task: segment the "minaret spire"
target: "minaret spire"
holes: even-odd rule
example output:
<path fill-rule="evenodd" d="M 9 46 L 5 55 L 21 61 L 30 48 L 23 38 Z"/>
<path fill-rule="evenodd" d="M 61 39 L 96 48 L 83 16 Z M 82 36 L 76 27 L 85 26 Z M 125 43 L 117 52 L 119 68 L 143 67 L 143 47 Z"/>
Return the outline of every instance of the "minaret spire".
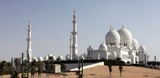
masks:
<path fill-rule="evenodd" d="M 124 25 L 122 23 L 122 28 L 124 28 Z"/>
<path fill-rule="evenodd" d="M 111 24 L 110 25 L 110 30 L 113 30 L 113 28 Z"/>
<path fill-rule="evenodd" d="M 32 61 L 32 55 L 31 42 L 31 21 L 29 20 L 28 28 L 27 32 L 28 31 L 27 44 L 27 56 L 30 62 Z"/>
<path fill-rule="evenodd" d="M 75 9 L 74 8 L 73 17 L 73 22 L 72 20 L 73 26 L 72 37 L 73 37 L 72 50 L 72 58 L 76 60 L 77 59 L 78 59 L 77 55 L 78 57 L 78 50 L 77 37 L 77 26 L 76 13 Z"/>

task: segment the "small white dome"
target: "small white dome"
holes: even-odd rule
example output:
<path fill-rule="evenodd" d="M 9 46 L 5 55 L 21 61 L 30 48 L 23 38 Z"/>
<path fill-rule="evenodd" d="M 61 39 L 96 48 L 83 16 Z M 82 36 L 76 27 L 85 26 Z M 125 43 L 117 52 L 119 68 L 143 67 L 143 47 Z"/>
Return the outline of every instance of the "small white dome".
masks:
<path fill-rule="evenodd" d="M 58 58 L 59 60 L 63 60 L 63 56 L 61 55 L 59 55 Z"/>
<path fill-rule="evenodd" d="M 141 45 L 138 50 L 140 53 L 145 53 L 146 51 L 146 47 L 145 47 L 142 45 Z"/>
<path fill-rule="evenodd" d="M 45 56 L 44 59 L 46 61 L 50 58 L 47 56 Z"/>
<path fill-rule="evenodd" d="M 107 48 L 107 46 L 103 41 L 102 43 L 99 47 L 99 50 L 105 50 L 106 52 Z"/>
<path fill-rule="evenodd" d="M 123 43 L 132 44 L 132 35 L 130 31 L 122 26 L 123 27 L 119 30 L 118 31 L 118 32 L 120 36 L 120 43 Z"/>
<path fill-rule="evenodd" d="M 50 54 L 49 53 L 48 57 L 52 57 L 54 55 Z"/>
<path fill-rule="evenodd" d="M 138 49 L 139 43 L 138 45 L 138 41 L 134 38 L 132 40 L 132 47 L 136 47 L 134 48 Z"/>
<path fill-rule="evenodd" d="M 42 57 L 38 57 L 38 61 L 43 61 L 43 58 Z"/>
<path fill-rule="evenodd" d="M 51 57 L 54 59 L 52 60 L 57 60 L 56 56 Z"/>
<path fill-rule="evenodd" d="M 87 54 L 85 53 L 83 53 L 83 57 L 86 59 L 87 58 Z"/>
<path fill-rule="evenodd" d="M 49 59 L 48 60 L 56 61 L 54 60 L 58 59 L 54 56 L 51 56 L 47 58 Z"/>
<path fill-rule="evenodd" d="M 80 59 L 84 59 L 86 58 L 82 55 L 81 54 Z"/>
<path fill-rule="evenodd" d="M 115 31 L 112 27 L 106 35 L 105 38 L 106 44 L 111 43 L 120 43 L 120 36 L 117 31 Z"/>
<path fill-rule="evenodd" d="M 32 61 L 36 60 L 34 61 L 38 61 L 36 57 L 34 57 L 33 56 Z"/>
<path fill-rule="evenodd" d="M 66 60 L 70 60 L 70 55 L 68 53 L 65 58 Z"/>

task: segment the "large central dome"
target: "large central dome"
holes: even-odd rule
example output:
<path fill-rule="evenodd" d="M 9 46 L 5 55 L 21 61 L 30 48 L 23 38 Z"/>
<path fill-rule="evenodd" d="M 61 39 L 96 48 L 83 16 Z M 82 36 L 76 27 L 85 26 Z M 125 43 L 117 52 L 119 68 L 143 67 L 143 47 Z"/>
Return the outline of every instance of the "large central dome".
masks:
<path fill-rule="evenodd" d="M 108 33 L 107 33 L 105 37 L 106 43 L 106 44 L 111 43 L 120 43 L 120 36 L 117 31 L 115 31 L 112 27 Z"/>
<path fill-rule="evenodd" d="M 121 39 L 120 38 L 120 43 L 126 43 L 124 44 L 128 43 L 126 44 L 132 44 L 132 35 L 130 31 L 122 26 L 123 27 L 119 30 L 118 31 L 119 34 Z"/>

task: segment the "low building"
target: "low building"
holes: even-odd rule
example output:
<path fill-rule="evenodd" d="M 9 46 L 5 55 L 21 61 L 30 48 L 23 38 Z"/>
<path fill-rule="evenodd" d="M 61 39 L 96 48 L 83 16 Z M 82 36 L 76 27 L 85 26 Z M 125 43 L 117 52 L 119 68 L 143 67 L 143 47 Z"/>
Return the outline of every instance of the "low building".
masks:
<path fill-rule="evenodd" d="M 61 65 L 59 64 L 50 64 L 48 69 L 47 70 L 48 73 L 61 73 Z"/>

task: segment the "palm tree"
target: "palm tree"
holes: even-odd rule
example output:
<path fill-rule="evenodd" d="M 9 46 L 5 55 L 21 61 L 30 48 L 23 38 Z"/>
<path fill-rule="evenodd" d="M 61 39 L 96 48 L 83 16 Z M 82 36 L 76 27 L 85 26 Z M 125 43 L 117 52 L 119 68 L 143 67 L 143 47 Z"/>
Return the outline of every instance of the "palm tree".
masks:
<path fill-rule="evenodd" d="M 14 59 L 15 67 L 18 68 L 19 68 L 20 64 L 20 60 L 17 58 Z"/>
<path fill-rule="evenodd" d="M 66 67 L 64 63 L 59 64 L 61 65 L 61 71 L 64 72 L 66 71 Z"/>
<path fill-rule="evenodd" d="M 120 61 L 123 60 L 119 57 L 115 59 L 118 61 Z"/>
<path fill-rule="evenodd" d="M 112 65 L 110 63 L 108 66 L 110 74 L 111 77 L 112 68 Z"/>
<path fill-rule="evenodd" d="M 66 73 L 65 75 L 66 69 L 66 67 L 64 63 L 60 63 L 61 67 L 61 71 L 64 77 L 65 78 L 66 78 Z"/>
<path fill-rule="evenodd" d="M 5 60 L 1 62 L 0 65 L 0 72 L 1 78 L 3 78 L 3 75 L 7 72 L 5 70 L 7 66 L 7 62 Z"/>
<path fill-rule="evenodd" d="M 46 77 L 47 78 L 48 78 L 49 68 L 49 60 L 46 60 L 45 63 L 45 67 L 46 71 L 45 69 Z"/>
<path fill-rule="evenodd" d="M 121 78 L 122 76 L 122 70 L 123 68 L 121 64 L 119 67 L 120 75 Z"/>
<path fill-rule="evenodd" d="M 16 69 L 15 69 L 11 71 L 11 78 L 21 78 L 18 76 L 19 72 L 17 69 Z"/>
<path fill-rule="evenodd" d="M 41 78 L 41 74 L 43 69 L 43 62 L 42 61 L 38 61 L 38 78 Z"/>
<path fill-rule="evenodd" d="M 37 64 L 36 60 L 34 60 L 33 62 L 32 60 L 31 67 L 31 78 L 34 78 L 34 76 L 37 71 L 36 72 Z"/>
<path fill-rule="evenodd" d="M 52 56 L 50 59 L 49 57 L 49 64 L 48 62 L 49 66 L 48 64 L 49 71 L 48 69 L 49 73 L 54 73 L 54 61 L 55 61 Z"/>
<path fill-rule="evenodd" d="M 1 78 L 3 78 L 3 74 L 4 74 L 1 68 L 0 71 Z"/>
<path fill-rule="evenodd" d="M 108 67 L 110 74 L 111 77 L 112 69 L 112 60 L 106 60 L 105 63 Z"/>
<path fill-rule="evenodd" d="M 27 77 L 27 59 L 25 59 L 22 63 L 22 77 L 25 78 Z"/>
<path fill-rule="evenodd" d="M 123 60 L 122 62 L 122 60 L 119 56 L 116 60 L 119 66 L 120 76 L 121 77 L 122 77 L 122 73 L 123 65 L 125 64 Z"/>
<path fill-rule="evenodd" d="M 1 78 L 3 78 L 3 74 L 4 74 L 2 65 L 2 61 L 0 64 L 0 72 Z"/>

